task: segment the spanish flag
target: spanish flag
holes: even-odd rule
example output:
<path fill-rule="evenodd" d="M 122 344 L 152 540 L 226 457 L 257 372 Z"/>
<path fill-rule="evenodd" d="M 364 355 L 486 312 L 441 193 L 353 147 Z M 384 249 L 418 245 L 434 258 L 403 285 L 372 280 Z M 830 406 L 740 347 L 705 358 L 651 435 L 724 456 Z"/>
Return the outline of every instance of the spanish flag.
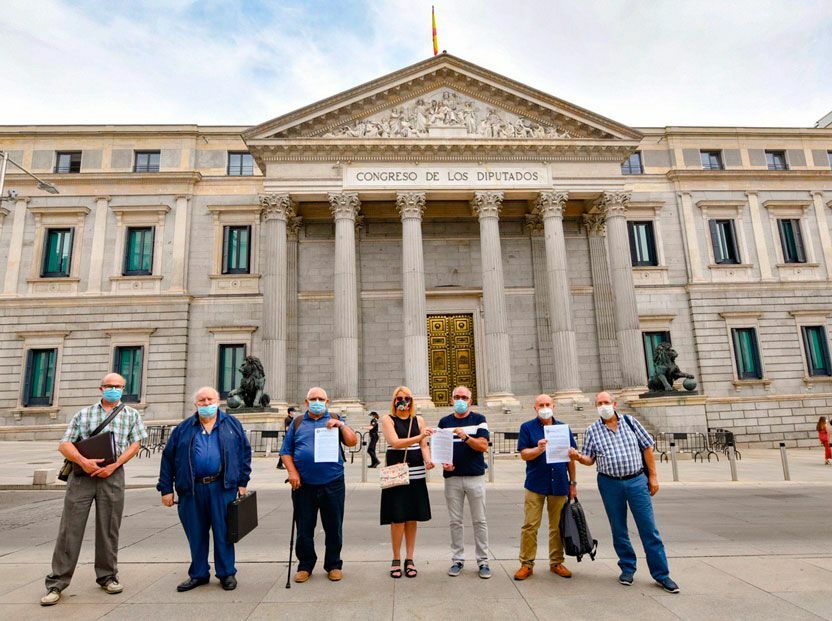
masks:
<path fill-rule="evenodd" d="M 432 5 L 432 32 L 433 52 L 434 56 L 438 54 L 438 43 L 436 23 L 435 14 L 435 10 Z"/>

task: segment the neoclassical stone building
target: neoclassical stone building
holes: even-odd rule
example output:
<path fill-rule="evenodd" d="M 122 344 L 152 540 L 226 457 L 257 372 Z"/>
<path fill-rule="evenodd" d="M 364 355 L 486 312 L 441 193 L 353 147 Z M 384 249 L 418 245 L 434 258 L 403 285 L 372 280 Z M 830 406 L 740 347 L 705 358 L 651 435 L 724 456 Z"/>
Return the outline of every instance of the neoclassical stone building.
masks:
<path fill-rule="evenodd" d="M 10 165 L 0 215 L 0 436 L 48 435 L 95 396 L 96 379 L 112 368 L 128 377 L 128 392 L 149 421 L 172 421 L 190 412 L 190 394 L 201 384 L 232 390 L 244 355 L 263 360 L 274 407 L 301 402 L 309 385 L 323 385 L 344 412 L 386 407 L 395 385 L 408 384 L 429 418 L 445 411 L 454 384 L 469 384 L 494 428 L 510 429 L 529 414 L 529 400 L 540 391 L 554 394 L 561 414 L 578 426 L 592 417 L 586 405 L 596 390 L 609 387 L 658 430 L 728 428 L 746 442 L 812 444 L 816 418 L 832 411 L 829 317 L 832 312 L 832 244 L 828 213 L 832 204 L 832 128 L 631 128 L 445 53 L 254 127 L 150 126 L 0 126 L 0 150 L 61 191 L 50 196 Z M 699 391 L 684 402 L 648 403 L 636 396 L 644 390 L 655 346 L 668 339 L 679 352 L 678 365 L 699 378 Z"/>

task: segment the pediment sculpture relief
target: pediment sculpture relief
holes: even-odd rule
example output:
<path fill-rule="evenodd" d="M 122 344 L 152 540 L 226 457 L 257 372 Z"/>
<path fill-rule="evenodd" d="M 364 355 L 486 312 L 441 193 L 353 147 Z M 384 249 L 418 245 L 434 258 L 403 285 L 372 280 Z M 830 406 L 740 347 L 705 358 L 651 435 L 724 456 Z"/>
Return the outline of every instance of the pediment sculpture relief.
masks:
<path fill-rule="evenodd" d="M 494 108 L 450 90 L 444 90 L 424 98 L 419 98 L 372 116 L 327 132 L 323 137 L 389 138 L 466 137 L 536 139 L 567 139 L 573 137 L 568 132 L 557 127 L 544 125 L 525 117 L 519 116 Z"/>

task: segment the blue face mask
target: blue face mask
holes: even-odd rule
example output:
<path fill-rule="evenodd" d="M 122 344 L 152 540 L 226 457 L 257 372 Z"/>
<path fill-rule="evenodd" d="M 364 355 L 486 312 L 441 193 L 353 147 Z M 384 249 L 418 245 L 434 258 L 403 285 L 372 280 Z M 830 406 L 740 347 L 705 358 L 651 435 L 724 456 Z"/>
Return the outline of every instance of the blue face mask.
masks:
<path fill-rule="evenodd" d="M 460 399 L 456 399 L 458 400 L 454 400 L 453 407 L 454 411 L 458 414 L 463 414 L 467 411 L 468 407 L 468 401 Z"/>
<path fill-rule="evenodd" d="M 326 402 L 322 401 L 311 401 L 309 404 L 309 411 L 313 414 L 317 416 L 323 414 L 326 410 Z"/>
<path fill-rule="evenodd" d="M 204 406 L 198 406 L 197 410 L 198 414 L 201 418 L 211 418 L 216 415 L 218 408 L 218 404 L 211 404 Z"/>
<path fill-rule="evenodd" d="M 105 401 L 112 403 L 118 402 L 121 398 L 123 393 L 123 389 L 119 388 L 106 388 L 103 392 L 103 397 Z"/>

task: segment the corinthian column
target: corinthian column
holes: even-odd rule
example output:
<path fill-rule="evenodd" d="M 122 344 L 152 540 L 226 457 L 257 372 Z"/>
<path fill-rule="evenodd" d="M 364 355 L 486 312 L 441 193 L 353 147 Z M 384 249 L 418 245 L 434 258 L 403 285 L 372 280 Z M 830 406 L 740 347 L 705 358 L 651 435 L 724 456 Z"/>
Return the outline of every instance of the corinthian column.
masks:
<path fill-rule="evenodd" d="M 563 210 L 568 196 L 566 192 L 548 191 L 539 193 L 535 206 L 543 219 L 546 256 L 546 266 L 549 321 L 554 356 L 555 399 L 562 401 L 584 400 L 579 384 L 577 351 L 571 300 L 571 294 L 566 266 L 566 252 L 563 228 Z"/>
<path fill-rule="evenodd" d="M 360 209 L 360 202 L 356 193 L 342 192 L 329 194 L 329 201 L 335 221 L 335 254 L 334 277 L 335 301 L 334 305 L 335 319 L 334 357 L 335 369 L 335 405 L 348 410 L 360 408 L 358 380 L 358 366 L 359 362 L 358 349 L 358 304 L 356 250 L 356 218 Z"/>
<path fill-rule="evenodd" d="M 434 407 L 429 394 L 426 312 L 425 282 L 421 222 L 426 200 L 425 193 L 408 192 L 397 194 L 396 205 L 402 220 L 402 264 L 403 286 L 404 348 L 405 383 L 412 390 L 416 404 L 421 407 Z"/>
<path fill-rule="evenodd" d="M 479 217 L 482 270 L 482 282 L 485 322 L 486 344 L 486 363 L 488 383 L 486 405 L 490 407 L 515 407 L 519 405 L 511 391 L 510 349 L 504 288 L 504 283 L 499 226 L 499 218 L 503 197 L 503 192 L 483 191 L 476 193 L 471 203 L 473 212 Z"/>
<path fill-rule="evenodd" d="M 294 204 L 288 194 L 269 194 L 260 196 L 265 242 L 265 260 L 262 268 L 263 294 L 262 338 L 264 353 L 264 367 L 266 375 L 266 391 L 270 394 L 273 405 L 278 407 L 287 405 L 287 353 L 288 331 L 287 295 L 288 291 L 287 250 L 287 221 L 295 215 Z"/>
<path fill-rule="evenodd" d="M 614 313 L 622 382 L 625 391 L 645 386 L 646 381 L 643 360 L 640 325 L 633 278 L 625 212 L 630 196 L 629 192 L 616 191 L 604 193 L 598 202 L 599 209 L 606 215 L 606 227 L 608 244 L 611 281 L 614 298 Z"/>
<path fill-rule="evenodd" d="M 298 368 L 298 318 L 298 290 L 299 286 L 298 261 L 298 254 L 299 237 L 302 224 L 302 218 L 297 216 L 289 218 L 287 222 L 287 329 L 288 333 L 287 346 L 287 398 L 293 402 L 302 401 L 299 387 Z"/>

